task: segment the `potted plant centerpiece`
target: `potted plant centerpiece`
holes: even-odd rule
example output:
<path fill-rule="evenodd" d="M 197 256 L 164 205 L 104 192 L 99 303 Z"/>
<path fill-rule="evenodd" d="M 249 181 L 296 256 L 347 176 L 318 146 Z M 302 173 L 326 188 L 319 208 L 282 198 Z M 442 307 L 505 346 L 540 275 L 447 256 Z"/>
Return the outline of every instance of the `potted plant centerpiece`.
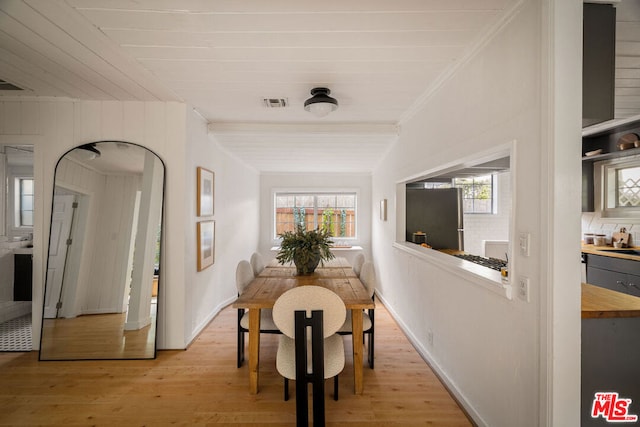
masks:
<path fill-rule="evenodd" d="M 319 228 L 315 230 L 308 230 L 302 225 L 298 225 L 295 231 L 287 231 L 278 235 L 282 239 L 280 251 L 276 257 L 280 264 L 284 264 L 293 261 L 296 267 L 297 275 L 308 275 L 314 272 L 319 263 L 335 258 L 335 255 L 329 250 L 332 244 L 331 235 L 329 230 L 323 228 Z"/>

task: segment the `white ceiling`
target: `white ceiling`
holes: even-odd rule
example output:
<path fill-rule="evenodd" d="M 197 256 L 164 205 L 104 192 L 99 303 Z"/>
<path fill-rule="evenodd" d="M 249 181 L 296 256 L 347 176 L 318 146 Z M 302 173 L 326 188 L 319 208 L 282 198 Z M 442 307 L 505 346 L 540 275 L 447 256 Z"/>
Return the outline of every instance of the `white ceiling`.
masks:
<path fill-rule="evenodd" d="M 412 115 L 442 78 L 478 45 L 516 5 L 519 0 L 245 0 L 1 0 L 0 5 L 0 78 L 24 88 L 24 92 L 0 91 L 0 96 L 46 96 L 98 100 L 142 100 L 183 101 L 192 106 L 210 123 L 210 131 L 225 150 L 263 172 L 327 171 L 338 172 L 370 172 L 397 137 L 397 126 Z M 320 120 L 303 110 L 303 102 L 315 86 L 328 86 L 340 105 L 337 111 Z M 264 108 L 262 98 L 287 98 L 290 106 L 280 109 Z"/>

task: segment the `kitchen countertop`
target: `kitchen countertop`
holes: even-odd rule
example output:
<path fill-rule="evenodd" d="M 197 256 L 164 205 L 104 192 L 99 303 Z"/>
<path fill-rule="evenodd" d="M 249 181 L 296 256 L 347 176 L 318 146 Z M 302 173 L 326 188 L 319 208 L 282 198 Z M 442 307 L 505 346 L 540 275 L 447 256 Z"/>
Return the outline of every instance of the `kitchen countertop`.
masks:
<path fill-rule="evenodd" d="M 640 247 L 613 248 L 613 246 L 597 246 L 590 244 L 582 244 L 581 252 L 596 255 L 606 256 L 637 261 L 640 261 L 640 255 L 634 255 L 621 253 L 617 253 L 620 251 L 629 250 L 636 250 L 640 251 Z"/>
<path fill-rule="evenodd" d="M 617 318 L 640 317 L 640 297 L 637 297 L 586 283 L 582 283 L 582 318 Z"/>
<path fill-rule="evenodd" d="M 22 248 L 17 248 L 13 249 L 13 253 L 16 254 L 21 254 L 32 255 L 33 253 L 33 247 L 20 247 Z"/>

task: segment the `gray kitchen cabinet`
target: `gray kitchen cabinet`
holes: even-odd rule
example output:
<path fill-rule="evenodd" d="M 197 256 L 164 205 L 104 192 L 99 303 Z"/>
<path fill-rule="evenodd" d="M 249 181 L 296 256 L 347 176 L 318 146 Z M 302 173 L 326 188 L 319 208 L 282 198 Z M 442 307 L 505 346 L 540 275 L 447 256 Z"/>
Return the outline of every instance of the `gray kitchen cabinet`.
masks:
<path fill-rule="evenodd" d="M 582 81 L 583 87 L 582 112 L 583 116 L 582 121 L 583 127 L 606 121 L 614 118 L 615 55 L 616 21 L 616 8 L 609 4 L 596 4 L 584 3 L 583 8 L 583 54 Z"/>
<path fill-rule="evenodd" d="M 14 273 L 14 301 L 32 301 L 32 254 L 15 254 L 14 257 L 15 266 Z"/>
<path fill-rule="evenodd" d="M 624 293 L 640 297 L 640 262 L 632 260 L 589 254 L 585 254 L 587 262 L 587 283 Z"/>
<path fill-rule="evenodd" d="M 640 414 L 638 403 L 638 398 L 640 394 L 640 362 L 640 342 L 637 337 L 640 326 L 640 318 L 582 318 L 582 337 L 581 346 L 582 352 L 581 375 L 581 427 L 621 425 L 637 425 L 637 423 L 608 423 L 603 417 L 591 418 L 592 405 L 597 392 L 612 391 L 619 393 L 620 398 L 633 398 L 630 414 Z"/>

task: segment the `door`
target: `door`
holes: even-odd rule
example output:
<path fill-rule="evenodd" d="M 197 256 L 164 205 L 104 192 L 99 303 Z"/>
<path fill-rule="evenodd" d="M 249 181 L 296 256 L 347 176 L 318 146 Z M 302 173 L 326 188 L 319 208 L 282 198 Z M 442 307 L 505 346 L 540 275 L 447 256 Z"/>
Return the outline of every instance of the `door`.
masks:
<path fill-rule="evenodd" d="M 58 305 L 60 298 L 68 247 L 68 241 L 70 234 L 75 204 L 75 196 L 71 195 L 54 195 L 51 227 L 50 244 L 46 283 L 47 283 L 47 290 L 45 298 L 44 318 L 57 318 Z"/>

